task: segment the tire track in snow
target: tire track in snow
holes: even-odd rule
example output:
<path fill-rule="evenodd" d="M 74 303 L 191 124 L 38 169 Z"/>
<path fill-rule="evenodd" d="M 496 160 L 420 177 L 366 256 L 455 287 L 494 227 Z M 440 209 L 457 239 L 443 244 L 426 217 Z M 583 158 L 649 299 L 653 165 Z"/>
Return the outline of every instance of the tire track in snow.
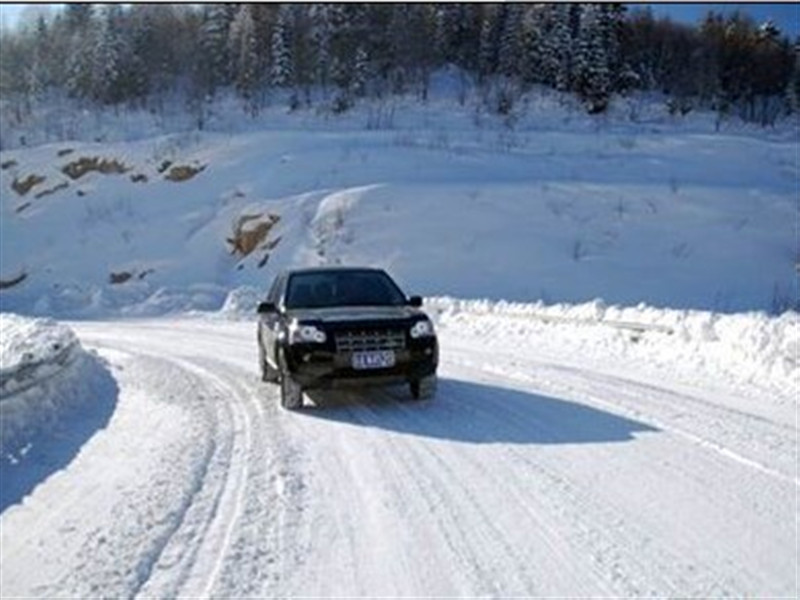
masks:
<path fill-rule="evenodd" d="M 492 593 L 502 595 L 552 595 L 553 590 L 537 589 L 536 575 L 552 577 L 553 570 L 559 571 L 570 589 L 578 596 L 588 597 L 600 594 L 607 596 L 640 594 L 644 583 L 652 580 L 650 572 L 639 563 L 638 573 L 619 568 L 610 581 L 602 564 L 604 553 L 597 548 L 615 548 L 617 531 L 608 529 L 604 524 L 616 520 L 596 518 L 599 511 L 591 510 L 585 495 L 580 493 L 561 476 L 544 468 L 528 458 L 524 460 L 525 472 L 511 474 L 505 467 L 509 463 L 487 459 L 485 452 L 476 452 L 469 447 L 453 453 L 452 448 L 437 452 L 432 444 L 415 444 L 415 449 L 432 457 L 439 467 L 428 472 L 452 472 L 447 463 L 459 464 L 461 476 L 447 480 L 447 486 L 459 488 L 449 501 L 465 496 L 478 509 L 484 522 L 493 523 L 491 509 L 480 508 L 488 499 L 476 497 L 472 487 L 462 481 L 491 483 L 481 490 L 482 496 L 497 495 L 506 509 L 513 504 L 518 514 L 512 526 L 535 534 L 535 543 L 544 545 L 548 551 L 540 556 L 531 550 L 531 544 L 505 547 L 504 551 L 516 564 L 512 572 L 525 575 L 519 590 L 493 590 Z M 490 407 L 481 408 L 479 403 L 466 399 L 478 422 L 488 429 L 498 426 L 504 429 L 525 421 L 503 409 L 502 402 L 492 402 Z M 409 405 L 399 404 L 404 419 L 409 418 L 418 422 L 422 431 L 428 426 L 426 414 Z M 459 404 L 459 410 L 463 410 L 465 398 L 447 394 L 446 382 L 441 388 L 436 403 Z M 493 539 L 509 538 L 510 527 L 505 530 L 494 527 Z M 523 454 L 507 447 L 502 453 L 518 458 Z M 468 463 L 473 473 L 468 477 L 463 477 L 463 468 Z M 553 501 L 553 489 L 566 494 Z M 670 581 L 665 579 L 663 589 L 681 589 L 670 586 Z M 409 464 L 424 464 L 424 460 L 415 457 Z M 439 489 L 439 485 L 429 485 L 433 489 Z M 562 502 L 567 497 L 571 502 Z"/>
<path fill-rule="evenodd" d="M 726 547 L 696 531 L 677 536 L 652 521 L 652 508 L 669 510 L 673 484 L 681 489 L 684 508 L 703 516 L 710 509 L 769 525 L 765 540 L 785 541 L 765 519 L 779 514 L 773 504 L 753 506 L 754 518 L 743 512 L 758 490 L 748 489 L 766 474 L 741 464 L 753 475 L 737 485 L 711 458 L 718 457 L 733 466 L 736 462 L 678 436 L 647 435 L 631 444 L 550 445 L 524 442 L 526 426 L 552 428 L 556 439 L 568 441 L 575 428 L 559 420 L 557 412 L 528 410 L 521 402 L 503 402 L 503 385 L 535 395 L 541 390 L 647 423 L 664 418 L 681 398 L 626 380 L 602 382 L 591 372 L 569 373 L 547 368 L 560 366 L 524 360 L 516 372 L 501 371 L 488 362 L 498 358 L 484 349 L 470 352 L 444 347 L 444 375 L 455 372 L 468 382 L 493 384 L 486 395 L 442 385 L 439 397 L 430 405 L 400 402 L 389 390 L 350 397 L 365 403 L 319 409 L 319 414 L 291 413 L 276 408 L 277 388 L 256 383 L 256 355 L 249 336 L 237 338 L 246 328 L 190 323 L 175 329 L 158 352 L 177 355 L 220 381 L 214 395 L 224 394 L 245 409 L 250 437 L 247 489 L 239 488 L 242 503 L 229 520 L 218 515 L 217 531 L 227 525 L 226 548 L 185 559 L 183 566 L 215 565 L 205 579 L 193 578 L 194 587 L 221 596 L 312 596 L 388 594 L 497 595 L 543 593 L 597 595 L 719 595 L 781 591 L 786 581 L 782 565 L 774 569 L 741 560 L 757 555 L 734 534 Z M 641 479 L 655 486 L 626 499 L 617 480 L 607 489 L 575 460 L 593 460 L 601 475 L 643 469 Z M 207 546 L 213 537 L 197 530 L 185 548 Z M 724 417 L 726 407 L 712 404 L 700 418 Z M 716 491 L 703 488 L 702 475 L 718 477 Z M 471 421 L 487 435 L 474 437 L 468 430 Z M 774 574 L 778 583 L 769 586 L 767 575 Z M 750 446 L 740 439 L 744 456 Z M 211 380 L 196 372 L 205 385 Z"/>
<path fill-rule="evenodd" d="M 487 466 L 482 459 L 473 460 L 469 447 L 456 451 L 421 437 L 400 435 L 381 438 L 380 454 L 384 465 L 391 464 L 380 484 L 391 487 L 401 482 L 414 488 L 413 494 L 401 488 L 396 493 L 406 501 L 423 500 L 416 512 L 421 515 L 437 515 L 438 521 L 430 528 L 436 533 L 423 541 L 415 539 L 412 546 L 431 548 L 431 544 L 444 542 L 446 551 L 437 564 L 459 564 L 460 568 L 450 575 L 462 579 L 457 594 L 496 596 L 546 594 L 554 589 L 544 589 L 541 581 L 558 571 L 573 591 L 587 596 L 598 593 L 596 583 L 604 580 L 596 572 L 594 578 L 586 576 L 586 568 L 591 572 L 591 564 L 574 565 L 576 554 L 560 540 L 564 537 L 548 525 L 546 517 L 527 507 L 521 494 L 503 484 L 503 478 L 494 473 L 500 465 Z M 349 417 L 366 427 L 405 429 L 413 420 L 423 432 L 428 428 L 425 405 L 385 402 L 391 395 L 374 390 L 363 404 L 348 408 Z M 502 504 L 506 510 L 516 493 L 515 518 L 492 513 Z M 529 543 L 528 533 L 538 534 L 544 530 L 546 534 Z M 614 593 L 612 586 L 601 587 L 601 593 Z M 452 399 L 445 396 L 436 399 L 437 405 Z M 466 477 L 464 467 L 469 466 L 471 473 Z"/>
<path fill-rule="evenodd" d="M 633 539 L 633 545 L 614 543 L 606 547 L 616 556 L 622 548 L 640 546 L 640 551 L 630 553 L 624 562 L 641 565 L 645 574 L 649 569 L 648 565 L 659 564 L 674 571 L 670 578 L 662 581 L 665 585 L 658 594 L 672 594 L 679 590 L 683 592 L 689 591 L 692 596 L 736 595 L 759 579 L 757 575 L 748 576 L 748 563 L 743 563 L 732 572 L 728 560 L 717 556 L 718 550 L 709 554 L 703 545 L 679 544 L 685 548 L 674 547 L 670 548 L 659 544 L 658 532 L 649 524 L 644 523 L 638 514 L 631 514 L 629 508 L 617 506 L 608 499 L 597 494 L 595 490 L 576 480 L 577 487 L 563 476 L 568 474 L 562 469 L 554 471 L 552 461 L 531 462 L 530 458 L 513 447 L 508 449 L 509 455 L 528 464 L 544 476 L 550 478 L 553 486 L 561 489 L 564 498 L 574 497 L 575 490 L 581 490 L 587 509 L 593 503 L 598 518 L 590 520 L 591 524 L 615 523 L 615 533 L 608 539 Z M 761 487 L 749 488 L 750 480 L 735 480 L 739 487 L 719 486 L 717 494 L 707 498 L 727 512 L 727 507 L 752 503 L 753 521 L 768 524 L 767 531 L 780 531 L 780 522 L 785 515 L 780 516 L 764 507 L 762 499 L 767 492 Z M 658 467 L 656 474 L 666 468 L 671 477 L 678 475 L 680 479 L 675 480 L 675 487 L 685 479 L 684 486 L 688 485 L 695 488 L 697 493 L 706 492 L 693 502 L 700 506 L 708 495 L 707 491 L 716 481 L 693 481 L 699 472 L 721 477 L 725 472 L 713 467 L 679 470 L 683 462 L 673 462 L 668 455 L 663 455 L 661 464 L 643 462 L 647 470 L 642 473 L 649 476 L 653 467 Z M 602 387 L 598 387 L 592 372 L 579 374 L 592 393 L 587 392 L 589 405 L 594 404 L 637 419 L 654 422 L 639 411 L 633 413 L 614 403 L 595 399 Z M 517 412 L 513 407 L 502 407 L 499 402 L 489 410 L 476 403 L 483 419 L 498 419 L 515 427 L 529 419 L 531 415 Z M 620 381 L 605 397 L 618 398 L 623 391 L 630 395 L 631 402 L 644 396 L 635 392 L 635 382 L 628 381 L 624 386 Z M 475 364 L 471 362 L 458 362 L 457 364 L 467 366 L 474 376 L 475 370 L 497 377 L 496 369 L 489 365 Z M 575 388 L 567 386 L 571 393 L 566 397 L 585 399 L 583 394 L 575 394 Z M 663 572 L 644 577 L 644 581 L 658 581 Z M 701 568 L 702 556 L 717 563 Z M 519 380 L 502 371 L 501 376 L 514 381 Z M 534 372 L 537 365 L 533 363 L 524 365 Z M 794 484 L 780 477 L 775 480 L 790 485 Z M 704 573 L 718 573 L 720 577 L 708 577 Z M 553 422 L 548 425 L 558 427 L 564 423 Z M 644 592 L 640 589 L 635 591 L 636 596 Z M 687 450 L 698 445 L 687 444 Z M 649 392 L 653 393 L 653 386 L 647 386 Z M 694 562 L 690 559 L 694 555 L 699 559 Z M 708 458 L 719 456 L 713 452 Z M 594 460 L 601 460 L 601 456 L 596 456 Z M 636 543 L 637 539 L 647 543 Z M 665 426 L 664 431 L 672 432 Z"/>
<path fill-rule="evenodd" d="M 241 340 L 227 332 L 208 331 L 199 323 L 179 323 L 176 328 L 137 324 L 129 329 L 120 324 L 124 339 L 117 341 L 118 334 L 95 330 L 85 337 L 97 339 L 98 343 L 135 349 L 143 355 L 173 366 L 197 379 L 197 388 L 208 388 L 213 399 L 211 410 L 218 424 L 215 440 L 220 449 L 216 452 L 197 498 L 186 511 L 187 516 L 166 542 L 152 569 L 153 576 L 140 582 L 140 596 L 167 596 L 184 595 L 263 596 L 292 570 L 290 564 L 283 565 L 291 554 L 296 561 L 301 550 L 293 536 L 298 531 L 307 537 L 305 522 L 298 518 L 298 492 L 302 496 L 304 473 L 296 470 L 298 454 L 292 440 L 281 430 L 285 415 L 276 408 L 274 390 L 264 395 L 264 386 L 257 380 L 251 336 Z M 242 582 L 241 571 L 250 571 L 253 577 Z M 219 358 L 219 348 L 225 348 L 224 361 Z"/>
<path fill-rule="evenodd" d="M 232 387 L 196 361 L 167 355 L 137 342 L 135 351 L 126 343 L 126 351 L 144 360 L 155 361 L 161 366 L 176 370 L 171 379 L 180 380 L 180 373 L 184 374 L 192 384 L 183 386 L 191 395 L 204 400 L 203 410 L 212 416 L 213 427 L 209 452 L 200 466 L 186 498 L 170 514 L 171 525 L 139 567 L 138 583 L 131 591 L 130 597 L 160 595 L 167 596 L 182 595 L 208 597 L 219 575 L 244 498 L 252 431 L 251 421 L 241 397 L 236 395 Z"/>
<path fill-rule="evenodd" d="M 217 404 L 219 408 L 228 412 L 230 417 L 230 447 L 226 454 L 227 461 L 221 456 L 219 463 L 227 462 L 224 479 L 214 502 L 204 533 L 200 539 L 187 579 L 181 587 L 180 595 L 195 597 L 210 597 L 213 586 L 217 581 L 231 544 L 234 528 L 239 520 L 244 502 L 249 462 L 248 458 L 252 445 L 252 426 L 248 412 L 242 405 L 243 401 L 233 388 L 209 370 L 200 366 L 195 362 L 182 361 L 176 361 L 184 370 L 194 373 L 217 391 Z"/>
<path fill-rule="evenodd" d="M 795 467 L 797 448 L 796 429 L 733 409 L 711 404 L 704 400 L 634 380 L 588 370 L 584 371 L 562 365 L 532 361 L 521 364 L 515 359 L 516 368 L 539 373 L 554 371 L 568 375 L 569 385 L 563 377 L 558 385 L 554 385 L 539 377 L 532 377 L 468 360 L 453 360 L 453 355 L 469 356 L 468 352 L 459 350 L 449 357 L 451 363 L 478 369 L 487 373 L 521 383 L 534 384 L 546 390 L 565 391 L 573 395 L 577 392 L 581 400 L 633 419 L 645 421 L 654 427 L 681 437 L 698 446 L 739 464 L 761 472 L 779 481 L 800 487 L 800 479 L 763 463 L 725 445 L 676 425 L 668 415 L 655 416 L 653 412 L 664 412 L 663 408 L 655 409 L 656 404 L 669 407 L 677 404 L 692 405 L 691 414 L 694 422 L 698 422 L 700 413 L 705 419 L 705 425 L 724 436 L 735 429 L 741 432 L 751 432 L 748 436 L 751 444 L 762 454 L 774 456 L 776 444 L 789 445 L 791 456 L 783 462 Z M 609 402 L 606 397 L 628 397 L 626 402 Z M 596 393 L 598 389 L 613 390 L 613 394 L 606 392 L 602 397 Z M 642 405 L 642 399 L 654 396 L 659 397 Z M 716 411 L 719 415 L 704 414 L 710 411 Z M 721 429 L 723 422 L 726 429 Z M 759 433 L 752 433 L 755 428 Z"/>
<path fill-rule="evenodd" d="M 247 439 L 245 459 L 249 466 L 242 485 L 237 486 L 236 517 L 223 520 L 226 524 L 225 542 L 217 548 L 214 569 L 207 578 L 202 596 L 275 596 L 273 589 L 292 573 L 297 563 L 302 561 L 309 534 L 304 515 L 306 479 L 303 456 L 283 429 L 285 415 L 278 410 L 275 389 L 260 382 L 255 373 L 222 361 L 198 357 L 193 363 L 231 392 L 231 400 L 236 399 L 250 416 L 243 426 Z M 212 540 L 203 543 L 214 545 Z"/>

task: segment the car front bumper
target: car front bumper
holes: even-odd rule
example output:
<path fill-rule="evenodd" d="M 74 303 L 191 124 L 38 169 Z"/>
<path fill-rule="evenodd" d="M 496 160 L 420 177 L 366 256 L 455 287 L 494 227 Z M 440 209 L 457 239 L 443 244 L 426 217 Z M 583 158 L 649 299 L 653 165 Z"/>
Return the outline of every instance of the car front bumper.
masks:
<path fill-rule="evenodd" d="M 334 352 L 330 350 L 316 348 L 312 345 L 302 344 L 288 347 L 285 354 L 288 367 L 293 379 L 305 389 L 322 389 L 360 385 L 380 385 L 412 381 L 435 374 L 438 364 L 438 342 L 434 339 L 427 339 L 404 349 L 395 351 L 395 365 L 388 368 L 354 369 L 352 365 L 352 352 Z"/>

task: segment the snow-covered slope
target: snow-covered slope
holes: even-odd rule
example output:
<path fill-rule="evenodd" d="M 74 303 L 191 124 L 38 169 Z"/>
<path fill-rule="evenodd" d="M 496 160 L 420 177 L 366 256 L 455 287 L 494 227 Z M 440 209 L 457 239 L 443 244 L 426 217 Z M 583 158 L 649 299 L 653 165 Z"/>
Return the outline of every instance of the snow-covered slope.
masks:
<path fill-rule="evenodd" d="M 609 304 L 647 305 L 727 311 L 784 309 L 796 300 L 797 141 L 791 132 L 751 130 L 713 132 L 710 124 L 631 123 L 615 116 L 598 122 L 532 104 L 510 127 L 497 120 L 450 102 L 423 107 L 397 105 L 386 129 L 367 129 L 378 108 L 368 105 L 337 121 L 273 109 L 273 129 L 229 133 L 179 134 L 114 143 L 62 143 L 4 152 L 0 155 L 2 202 L 0 270 L 2 309 L 26 313 L 74 315 L 155 314 L 188 308 L 218 309 L 229 290 L 247 284 L 263 290 L 279 267 L 338 262 L 387 266 L 409 290 L 420 294 L 533 302 L 584 302 L 599 298 Z M 23 195 L 23 186 L 44 178 Z"/>

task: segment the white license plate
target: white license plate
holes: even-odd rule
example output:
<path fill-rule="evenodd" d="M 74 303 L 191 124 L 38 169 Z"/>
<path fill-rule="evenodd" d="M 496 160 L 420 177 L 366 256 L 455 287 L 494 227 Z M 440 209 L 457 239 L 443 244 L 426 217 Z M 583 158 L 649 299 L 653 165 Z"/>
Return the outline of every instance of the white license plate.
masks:
<path fill-rule="evenodd" d="M 395 366 L 395 353 L 391 350 L 380 351 L 358 352 L 352 354 L 352 367 L 357 370 L 388 368 Z"/>

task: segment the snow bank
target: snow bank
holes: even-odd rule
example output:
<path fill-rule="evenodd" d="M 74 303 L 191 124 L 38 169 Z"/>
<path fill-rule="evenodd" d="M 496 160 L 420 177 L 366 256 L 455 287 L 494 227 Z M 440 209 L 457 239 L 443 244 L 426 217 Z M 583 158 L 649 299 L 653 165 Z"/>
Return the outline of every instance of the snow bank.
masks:
<path fill-rule="evenodd" d="M 572 305 L 568 304 L 546 305 L 542 303 L 529 304 L 435 297 L 425 300 L 425 307 L 443 330 L 458 335 L 483 337 L 487 345 L 530 349 L 547 348 L 550 341 L 571 345 L 582 358 L 613 355 L 641 363 L 668 369 L 689 370 L 706 377 L 710 375 L 724 381 L 755 382 L 778 390 L 787 399 L 796 393 L 800 368 L 800 314 L 788 311 L 777 318 L 760 312 L 741 313 L 732 315 L 703 311 L 660 309 L 641 304 L 635 307 L 607 306 L 601 301 Z"/>
<path fill-rule="evenodd" d="M 95 356 L 84 351 L 71 329 L 50 319 L 31 319 L 3 312 L 0 316 L 0 453 L 4 459 L 18 460 L 28 451 L 32 439 L 51 430 L 68 414 L 77 411 L 91 411 L 90 402 L 97 398 L 99 389 L 107 384 L 108 374 Z"/>
<path fill-rule="evenodd" d="M 78 345 L 77 339 L 70 329 L 50 319 L 31 319 L 4 312 L 0 316 L 0 382 L 0 399 L 23 387 L 28 387 L 66 367 L 76 356 Z"/>
<path fill-rule="evenodd" d="M 250 286 L 243 286 L 234 289 L 228 294 L 222 307 L 219 313 L 222 316 L 233 319 L 253 319 L 256 314 L 256 309 L 258 305 L 265 297 L 265 292 Z"/>

